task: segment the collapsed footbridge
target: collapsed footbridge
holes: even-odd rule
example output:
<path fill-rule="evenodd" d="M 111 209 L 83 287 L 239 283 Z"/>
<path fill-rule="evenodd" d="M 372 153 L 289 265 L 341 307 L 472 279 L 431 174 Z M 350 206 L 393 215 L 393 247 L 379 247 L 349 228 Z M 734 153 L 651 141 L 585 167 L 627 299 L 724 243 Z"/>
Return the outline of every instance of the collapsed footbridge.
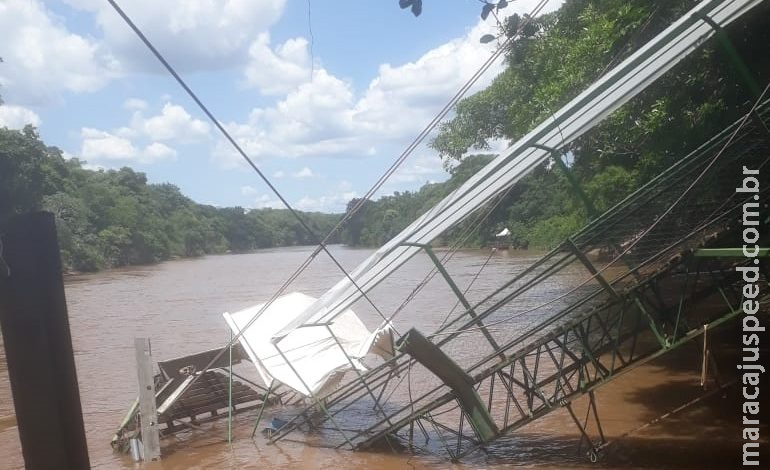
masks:
<path fill-rule="evenodd" d="M 467 308 L 430 336 L 412 329 L 399 340 L 401 354 L 323 397 L 322 413 L 309 406 L 271 438 L 305 439 L 308 429 L 323 429 L 324 439 L 336 446 L 362 449 L 385 444 L 426 449 L 456 459 L 553 411 L 570 405 L 573 400 L 592 392 L 626 372 L 676 348 L 741 314 L 741 274 L 734 269 L 751 261 L 722 247 L 731 247 L 738 243 L 746 196 L 735 192 L 735 181 L 741 181 L 741 167 L 765 168 L 770 154 L 770 103 L 764 102 L 749 119 L 739 121 L 596 220 L 481 301 Z M 568 287 L 548 301 L 534 304 L 529 298 L 543 298 L 537 287 L 575 264 L 585 270 L 585 280 Z M 336 427 L 334 419 L 353 414 L 356 428 L 345 418 L 346 429 Z M 611 261 L 596 261 L 598 252 L 610 253 Z M 410 396 L 410 400 L 397 404 L 387 398 Z M 766 299 L 769 291 L 764 281 L 759 296 Z M 514 321 L 526 331 L 504 327 Z M 768 267 L 765 261 L 760 265 L 767 280 Z M 473 343 L 472 353 L 461 345 Z M 464 351 L 462 358 L 451 354 L 458 350 Z M 767 201 L 767 189 L 758 194 Z"/>
<path fill-rule="evenodd" d="M 299 329 L 326 328 L 329 332 L 336 319 L 416 254 L 427 253 L 463 307 L 432 333 L 411 329 L 397 338 L 394 357 L 368 369 L 352 367 L 339 387 L 308 395 L 310 404 L 293 414 L 269 438 L 274 442 L 289 438 L 311 444 L 354 449 L 393 448 L 439 453 L 454 461 L 556 410 L 566 408 L 588 442 L 592 458 L 605 442 L 594 401 L 594 391 L 629 371 L 675 349 L 740 315 L 743 298 L 739 266 L 754 262 L 729 247 L 741 246 L 741 223 L 746 217 L 767 218 L 766 207 L 759 214 L 746 212 L 746 203 L 766 204 L 768 196 L 767 186 L 749 194 L 734 191 L 741 184 L 743 167 L 766 171 L 770 150 L 770 102 L 757 95 L 743 117 L 606 212 L 478 302 L 470 303 L 429 245 L 441 233 L 476 212 L 490 207 L 507 189 L 548 158 L 560 159 L 565 147 L 616 110 L 726 25 L 760 2 L 754 1 L 704 1 L 511 147 L 375 253 L 347 277 L 285 324 L 269 341 L 279 352 L 281 341 Z M 572 401 L 587 395 L 599 435 L 593 438 L 572 410 Z M 765 281 L 760 281 L 761 310 L 767 311 L 768 267 L 764 258 L 759 266 Z M 542 292 L 550 279 L 577 268 L 585 275 L 560 280 L 560 288 Z"/>
<path fill-rule="evenodd" d="M 747 168 L 765 175 L 770 152 L 770 100 L 749 74 L 741 74 L 751 95 L 743 116 L 689 154 L 679 156 L 668 169 L 603 214 L 596 214 L 562 158 L 568 147 L 716 34 L 738 72 L 745 70 L 722 29 L 762 2 L 758 0 L 704 0 L 519 140 L 373 254 L 318 299 L 302 294 L 276 295 L 269 301 L 225 317 L 243 351 L 241 359 L 252 361 L 266 385 L 257 392 L 242 391 L 241 401 L 260 403 L 258 424 L 267 405 L 295 402 L 274 412 L 284 419 L 270 422 L 268 437 L 273 443 L 286 439 L 319 445 L 357 450 L 379 448 L 435 453 L 455 461 L 557 410 L 566 409 L 578 427 L 593 459 L 605 444 L 593 393 L 622 375 L 740 316 L 744 297 L 739 266 L 757 266 L 761 274 L 757 295 L 762 314 L 768 313 L 768 258 L 747 258 L 741 249 L 743 224 L 750 220 L 766 232 L 768 189 L 764 182 L 753 192 L 736 192 Z M 550 159 L 565 173 L 593 220 L 522 271 L 496 281 L 497 287 L 472 303 L 445 266 L 455 252 L 434 253 L 431 243 L 448 230 L 474 217 L 481 221 L 519 180 Z M 397 331 L 391 320 L 401 309 L 388 316 L 378 309 L 368 294 L 416 255 L 428 255 L 434 266 L 427 280 L 437 275 L 444 279 L 461 308 L 435 315 L 445 320 L 432 331 Z M 173 361 L 180 384 L 168 397 L 161 396 L 158 412 L 173 425 L 175 400 L 197 395 L 196 382 L 211 378 L 211 395 L 224 390 L 207 370 L 221 365 L 226 348 L 195 356 L 203 367 L 176 367 L 191 360 Z M 350 307 L 370 304 L 384 321 L 371 333 Z M 222 395 L 190 415 L 234 407 L 235 401 Z M 580 421 L 573 408 L 574 401 L 587 396 L 589 413 Z M 323 242 L 298 273 L 325 248 Z M 426 285 L 417 284 L 407 300 Z M 589 434 L 588 417 L 595 422 Z"/>

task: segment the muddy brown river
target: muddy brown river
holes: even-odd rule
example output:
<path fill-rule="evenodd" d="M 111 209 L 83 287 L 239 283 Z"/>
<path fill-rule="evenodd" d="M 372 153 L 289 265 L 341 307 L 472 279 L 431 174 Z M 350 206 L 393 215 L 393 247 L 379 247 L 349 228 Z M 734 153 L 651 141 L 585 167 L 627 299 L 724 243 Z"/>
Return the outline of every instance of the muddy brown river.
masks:
<path fill-rule="evenodd" d="M 157 468 L 168 469 L 205 468 L 333 469 L 470 468 L 506 469 L 511 468 L 737 468 L 740 464 L 740 408 L 733 398 L 734 390 L 712 396 L 666 419 L 626 434 L 700 395 L 700 352 L 695 344 L 642 367 L 598 390 L 597 399 L 605 435 L 613 442 L 602 461 L 592 465 L 576 452 L 579 432 L 563 409 L 527 426 L 502 442 L 503 451 L 490 456 L 478 453 L 455 465 L 432 457 L 328 450 L 283 441 L 271 446 L 258 433 L 255 441 L 249 438 L 257 411 L 236 415 L 233 444 L 227 443 L 227 420 L 205 425 L 204 431 L 190 431 L 165 439 L 163 461 L 155 465 L 134 464 L 127 456 L 113 454 L 108 442 L 137 393 L 133 337 L 151 337 L 154 359 L 161 360 L 225 345 L 230 333 L 220 313 L 242 309 L 268 299 L 297 266 L 308 256 L 311 248 L 301 247 L 259 251 L 251 254 L 213 256 L 66 278 L 66 292 L 83 410 L 92 467 L 97 468 Z M 442 280 L 436 278 L 397 317 L 394 324 L 401 332 L 414 325 L 427 333 L 436 327 L 456 302 Z M 0 469 L 23 467 L 4 355 L 0 347 Z M 372 299 L 384 313 L 392 313 L 432 266 L 426 256 L 418 256 L 373 292 Z M 537 259 L 537 252 L 494 254 L 467 295 L 476 300 Z M 320 256 L 289 290 L 318 296 L 342 277 L 330 261 Z M 448 266 L 461 288 L 467 285 L 485 263 L 488 252 L 459 252 Z M 343 265 L 350 269 L 371 253 L 367 250 L 332 247 L 333 252 Z M 353 307 L 371 329 L 380 321 L 367 304 Z M 576 268 L 556 275 L 547 282 L 564 282 L 565 277 L 586 275 Z M 243 363 L 239 372 L 259 382 L 256 372 Z"/>

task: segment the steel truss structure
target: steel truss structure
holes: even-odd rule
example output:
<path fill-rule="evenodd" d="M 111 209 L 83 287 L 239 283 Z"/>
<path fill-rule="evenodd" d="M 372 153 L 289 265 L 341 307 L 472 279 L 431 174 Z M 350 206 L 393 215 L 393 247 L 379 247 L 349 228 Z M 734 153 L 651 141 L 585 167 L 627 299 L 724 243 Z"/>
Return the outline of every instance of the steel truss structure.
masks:
<path fill-rule="evenodd" d="M 401 354 L 361 375 L 297 413 L 270 438 L 273 442 L 288 438 L 309 444 L 355 449 L 392 448 L 439 454 L 455 461 L 476 450 L 494 448 L 492 441 L 564 407 L 582 432 L 581 445 L 588 440 L 588 457 L 593 460 L 605 442 L 593 392 L 625 373 L 688 342 L 739 315 L 741 301 L 740 282 L 734 268 L 746 259 L 697 257 L 700 248 L 735 245 L 745 200 L 733 189 L 741 180 L 741 166 L 765 170 L 770 153 L 770 101 L 765 102 L 600 217 L 495 291 L 471 306 L 428 246 L 423 246 L 465 309 L 428 337 L 438 351 L 434 364 L 405 352 L 411 331 L 401 338 Z M 550 281 L 568 269 L 584 269 L 584 280 L 573 286 L 561 279 L 556 289 Z M 589 411 L 582 423 L 571 407 L 575 399 L 588 395 Z M 768 267 L 763 260 L 762 307 L 766 311 Z M 588 416 L 593 417 L 598 437 L 588 436 Z M 460 371 L 451 382 L 445 376 L 455 366 Z M 543 298 L 543 288 L 549 301 L 540 304 L 531 300 Z M 760 199 L 767 202 L 768 192 L 765 187 Z"/>
<path fill-rule="evenodd" d="M 337 284 L 270 338 L 273 345 L 306 390 L 310 389 L 280 347 L 280 341 L 299 328 L 325 327 L 344 353 L 345 349 L 330 328 L 336 317 L 363 297 L 377 310 L 367 293 L 419 252 L 427 254 L 463 308 L 455 315 L 452 311 L 438 329 L 426 337 L 414 328 L 400 338 L 396 357 L 360 373 L 348 355 L 352 371 L 340 387 L 322 395 L 310 393 L 311 405 L 301 406 L 278 430 L 271 426 L 270 440 L 293 439 L 313 445 L 367 449 L 379 446 L 442 454 L 454 461 L 478 449 L 491 449 L 495 440 L 563 407 L 581 430 L 581 445 L 587 441 L 589 458 L 594 459 L 605 441 L 593 392 L 623 374 L 738 316 L 741 299 L 735 268 L 741 258 L 706 259 L 695 255 L 700 248 L 734 246 L 744 201 L 735 193 L 743 164 L 764 171 L 770 152 L 770 107 L 766 101 L 725 130 L 607 212 L 599 216 L 560 157 L 569 145 L 677 64 L 711 37 L 716 36 L 751 93 L 762 94 L 722 30 L 763 0 L 704 0 L 528 133 L 373 254 Z M 434 239 L 481 208 L 493 205 L 506 191 L 550 157 L 564 173 L 594 220 L 577 234 L 481 299 L 471 303 L 429 245 Z M 282 201 L 286 201 L 128 17 L 110 0 L 114 8 Z M 589 398 L 588 412 L 581 422 L 571 405 L 581 395 Z M 199 373 L 207 372 L 225 352 L 224 347 Z M 589 436 L 588 417 L 593 417 L 598 441 Z M 321 242 L 316 253 L 325 251 L 339 268 L 343 268 Z M 195 383 L 196 376 L 178 390 L 180 395 Z M 253 435 L 269 400 L 263 400 Z M 761 297 L 768 297 L 767 281 L 762 283 Z M 229 349 L 241 335 L 240 331 L 228 342 Z M 267 395 L 282 386 L 270 384 Z M 767 201 L 767 188 L 758 196 Z"/>

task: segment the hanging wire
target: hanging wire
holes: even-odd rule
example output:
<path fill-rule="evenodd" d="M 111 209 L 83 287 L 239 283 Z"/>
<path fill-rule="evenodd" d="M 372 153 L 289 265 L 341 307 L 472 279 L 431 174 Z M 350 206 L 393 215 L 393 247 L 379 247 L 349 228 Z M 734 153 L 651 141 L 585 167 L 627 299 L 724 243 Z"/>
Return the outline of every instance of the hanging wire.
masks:
<path fill-rule="evenodd" d="M 310 66 L 310 82 L 312 82 L 314 77 L 314 67 L 315 63 L 314 56 L 314 36 L 312 28 L 311 4 L 311 0 L 307 0 L 307 14 L 308 32 L 310 40 L 309 42 L 310 58 L 311 59 Z"/>
<path fill-rule="evenodd" d="M 404 301 L 390 318 L 392 320 L 422 289 L 438 272 L 435 268 L 426 277 Z M 648 27 L 659 8 L 656 7 L 650 14 L 641 29 L 634 34 L 634 38 L 639 38 L 644 30 Z M 487 213 L 478 222 L 478 228 L 491 213 L 509 193 L 513 189 L 513 184 Z M 442 259 L 442 263 L 451 260 L 461 244 L 462 246 L 472 233 L 468 233 L 461 243 L 457 244 L 451 249 L 449 254 Z M 565 152 L 567 145 L 561 125 L 557 121 L 556 125 L 561 139 L 561 144 L 558 148 Z M 622 51 L 618 51 L 604 68 L 599 75 L 603 75 L 617 59 L 623 55 Z M 555 112 L 551 106 L 542 101 L 541 104 L 550 115 L 552 120 L 556 122 Z M 450 312 L 444 319 L 439 328 L 443 327 L 446 322 L 459 305 L 459 300 Z M 516 34 L 519 34 L 526 22 L 525 21 Z M 534 17 L 534 11 L 529 17 Z M 554 155 L 553 158 L 561 158 Z M 470 288 L 470 284 L 466 291 Z M 483 0 L 478 0 L 483 3 Z"/>
<path fill-rule="evenodd" d="M 644 231 L 640 234 L 635 234 L 634 242 L 623 251 L 617 258 L 613 260 L 609 263 L 600 271 L 595 275 L 591 277 L 593 278 L 600 274 L 608 268 L 615 263 L 622 257 L 628 253 L 638 243 L 645 238 L 649 238 L 649 234 L 662 219 L 669 215 L 673 208 L 681 202 L 685 198 L 687 194 L 693 187 L 709 170 L 712 165 L 716 162 L 719 157 L 718 153 L 711 161 L 708 166 L 704 169 L 690 187 L 686 189 L 684 193 L 680 194 L 674 203 L 671 204 L 663 215 L 655 217 L 655 222 Z M 730 145 L 729 141 L 722 149 L 719 153 L 725 152 L 726 147 Z M 735 137 L 735 133 L 730 137 L 730 142 Z M 562 298 L 567 295 L 568 295 L 578 289 L 575 289 L 569 293 L 565 294 Z M 740 124 L 740 128 L 745 124 L 745 120 Z M 589 279 L 578 287 L 579 288 L 591 279 Z M 561 134 L 561 129 L 559 129 L 559 130 Z M 503 323 L 502 321 L 497 323 Z M 541 306 L 536 308 L 543 307 Z M 496 328 L 493 330 L 497 330 Z M 756 110 L 756 103 L 755 108 Z M 563 135 L 562 138 L 563 141 Z"/>
<path fill-rule="evenodd" d="M 348 272 L 326 247 L 326 238 L 322 241 L 299 214 L 278 190 L 213 114 L 164 57 L 120 7 L 115 0 L 108 0 L 115 10 L 153 54 L 219 130 L 226 139 L 276 196 L 309 235 L 314 242 L 333 262 L 359 291 L 380 316 L 385 320 L 385 316 L 363 290 L 362 290 Z M 261 310 L 264 311 L 272 302 L 272 301 Z M 314 252 L 313 258 L 319 253 Z M 289 286 L 287 284 L 283 289 Z"/>
<path fill-rule="evenodd" d="M 632 242 L 619 254 L 594 274 L 588 277 L 574 288 L 567 292 L 532 308 L 522 311 L 499 320 L 487 323 L 484 327 L 472 327 L 460 329 L 449 332 L 437 332 L 429 336 L 433 337 L 457 334 L 462 334 L 487 327 L 506 323 L 516 318 L 548 306 L 567 297 L 598 277 L 606 270 L 624 257 L 673 210 L 702 179 L 714 165 L 730 145 L 749 120 L 770 89 L 770 82 L 753 104 L 749 112 L 744 115 L 740 122 L 720 149 L 688 186 L 664 212 Z"/>
<path fill-rule="evenodd" d="M 488 264 L 492 257 L 495 253 L 497 249 L 491 249 L 490 253 L 484 262 L 466 287 L 463 292 L 463 296 L 466 296 L 472 287 Z M 461 303 L 459 299 L 458 299 L 453 307 L 449 312 L 444 318 L 439 326 L 439 328 L 443 327 L 446 322 L 452 315 Z"/>
<path fill-rule="evenodd" d="M 542 9 L 551 0 L 541 0 L 532 10 L 527 21 L 521 22 L 515 34 L 506 40 L 471 77 L 407 147 L 386 171 L 343 217 L 329 232 L 319 245 L 297 269 L 277 292 L 269 303 L 282 294 L 286 287 L 297 278 L 319 253 L 322 247 L 361 209 L 424 140 L 464 95 L 502 54 L 513 40 L 520 35 L 524 28 Z M 270 304 L 255 314 L 255 318 L 245 326 L 244 330 L 248 328 L 262 313 Z M 394 315 L 385 320 L 389 323 Z M 398 331 L 394 326 L 394 331 L 400 335 Z"/>
<path fill-rule="evenodd" d="M 418 135 L 389 168 L 354 206 L 321 241 L 304 220 L 253 161 L 214 115 L 132 20 L 122 9 L 115 0 L 107 0 L 116 12 L 120 16 L 217 128 L 236 151 L 257 174 L 311 237 L 318 246 L 253 317 L 210 362 L 203 370 L 208 370 L 224 353 L 256 320 L 288 287 L 309 266 L 322 250 L 345 275 L 383 320 L 388 321 L 379 309 L 326 247 L 326 244 L 337 232 L 382 186 L 424 140 L 453 107 L 489 68 L 508 46 L 522 31 L 527 22 L 522 22 L 515 34 L 505 40 L 498 48 L 472 76 Z M 535 17 L 550 0 L 541 0 L 533 9 L 530 17 Z M 196 376 L 185 389 L 192 385 L 200 376 Z"/>

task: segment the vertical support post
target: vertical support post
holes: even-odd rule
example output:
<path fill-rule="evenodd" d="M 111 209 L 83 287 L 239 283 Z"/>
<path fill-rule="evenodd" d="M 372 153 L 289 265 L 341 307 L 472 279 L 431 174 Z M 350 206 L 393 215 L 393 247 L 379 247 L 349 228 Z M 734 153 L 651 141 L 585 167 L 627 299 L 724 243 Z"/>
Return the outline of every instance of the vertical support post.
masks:
<path fill-rule="evenodd" d="M 232 422 L 233 412 L 232 389 L 233 378 L 232 363 L 232 350 L 233 334 L 231 329 L 229 329 L 230 333 L 230 338 L 228 350 L 229 358 L 229 366 L 228 389 L 228 443 L 232 443 Z"/>
<path fill-rule="evenodd" d="M 0 323 L 23 456 L 26 469 L 81 469 L 90 467 L 62 277 L 59 251 L 53 214 L 40 212 L 22 215 L 12 219 L 2 240 L 3 250 L 0 254 L 0 293 Z"/>
<path fill-rule="evenodd" d="M 471 318 L 476 319 L 477 315 L 475 311 L 444 267 L 429 245 L 416 243 L 403 243 L 404 246 L 414 246 L 423 249 L 433 262 L 437 270 L 445 280 L 451 289 L 468 313 Z M 492 347 L 494 351 L 500 351 L 501 349 L 499 345 L 491 334 L 484 325 L 481 320 L 477 320 L 476 322 L 483 334 Z M 505 354 L 501 352 L 499 356 L 503 361 L 507 360 Z"/>
<path fill-rule="evenodd" d="M 580 249 L 575 244 L 571 237 L 567 237 L 567 244 L 569 248 L 578 259 L 586 268 L 589 272 L 612 297 L 618 299 L 619 297 L 617 293 L 614 289 L 601 274 L 596 269 L 590 261 Z"/>
<path fill-rule="evenodd" d="M 150 340 L 146 338 L 135 338 L 134 341 L 137 366 L 137 374 L 139 385 L 139 396 L 141 423 L 141 435 L 144 451 L 144 458 L 147 462 L 160 460 L 160 444 L 156 405 L 155 391 Z"/>
<path fill-rule="evenodd" d="M 257 431 L 259 424 L 261 420 L 271 392 L 272 392 L 275 381 L 276 380 L 272 380 L 269 385 L 267 392 L 263 396 L 263 400 L 259 410 L 259 412 L 256 420 L 251 434 L 251 438 L 253 439 Z"/>
<path fill-rule="evenodd" d="M 590 404 L 596 424 L 600 439 L 600 444 L 605 445 L 606 441 L 598 413 L 598 409 L 596 403 L 595 394 L 593 389 L 589 393 Z"/>
<path fill-rule="evenodd" d="M 742 59 L 733 45 L 724 29 L 711 18 L 702 11 L 698 11 L 693 14 L 708 24 L 715 32 L 716 38 L 721 48 L 726 54 L 728 59 L 738 74 L 745 87 L 750 91 L 754 98 L 759 98 L 762 92 L 761 87 L 751 74 L 750 70 Z"/>
<path fill-rule="evenodd" d="M 374 406 L 382 415 L 390 426 L 393 426 L 386 412 L 381 407 L 378 400 L 355 364 L 331 328 L 331 325 L 327 323 L 326 328 L 345 357 L 356 375 L 360 383 L 364 386 L 371 397 L 374 401 Z"/>
<path fill-rule="evenodd" d="M 703 353 L 701 377 L 700 384 L 702 388 L 706 388 L 707 371 L 708 367 L 708 361 L 709 353 L 707 341 L 708 337 L 708 323 L 703 325 Z"/>
<path fill-rule="evenodd" d="M 598 214 L 596 209 L 593 203 L 580 185 L 570 169 L 566 166 L 565 162 L 561 159 L 561 153 L 558 149 L 539 144 L 532 144 L 533 147 L 550 152 L 555 163 L 564 174 L 574 191 L 585 207 L 590 219 L 595 219 Z"/>
<path fill-rule="evenodd" d="M 654 319 L 648 311 L 644 306 L 639 297 L 637 292 L 633 297 L 633 299 L 635 304 L 642 314 L 646 317 L 651 330 L 662 348 L 666 349 L 670 347 L 670 343 L 666 339 L 660 332 L 656 323 Z"/>
<path fill-rule="evenodd" d="M 337 423 L 322 401 L 315 395 L 305 381 L 280 348 L 277 342 L 273 344 L 275 348 L 279 353 L 279 354 L 308 392 L 311 398 L 330 420 L 332 424 L 343 437 L 347 444 L 350 446 L 351 450 L 355 450 L 355 446 L 348 438 L 344 431 Z"/>

